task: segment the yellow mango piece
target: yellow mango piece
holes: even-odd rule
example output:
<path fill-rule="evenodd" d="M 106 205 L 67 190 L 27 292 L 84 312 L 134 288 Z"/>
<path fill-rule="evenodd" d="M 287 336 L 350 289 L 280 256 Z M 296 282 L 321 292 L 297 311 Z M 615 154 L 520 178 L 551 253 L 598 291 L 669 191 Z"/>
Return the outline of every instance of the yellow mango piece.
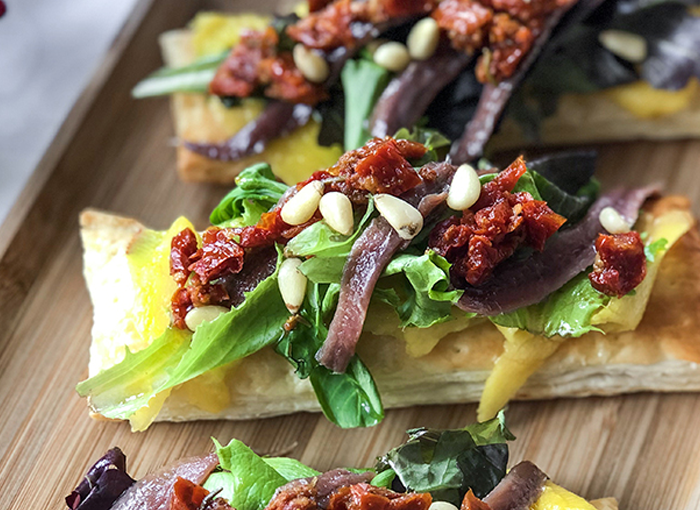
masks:
<path fill-rule="evenodd" d="M 645 278 L 632 294 L 619 299 L 613 298 L 607 306 L 594 314 L 591 320 L 592 324 L 600 326 L 605 332 L 612 333 L 634 330 L 642 319 L 662 260 L 669 248 L 688 232 L 694 223 L 692 215 L 686 210 L 672 210 L 662 215 L 654 218 L 650 213 L 643 213 L 635 227 L 637 231 L 646 233 L 648 237 L 645 242 L 648 245 L 664 238 L 667 242 L 665 249 L 656 255 L 654 262 L 647 262 L 647 274 Z"/>
<path fill-rule="evenodd" d="M 327 147 L 318 146 L 317 140 L 320 129 L 320 124 L 312 120 L 304 126 L 298 128 L 287 136 L 273 140 L 264 151 L 265 161 L 269 163 L 274 173 L 288 185 L 293 185 L 309 177 L 314 171 L 327 168 L 335 164 L 343 153 L 342 148 L 338 145 Z"/>
<path fill-rule="evenodd" d="M 165 401 L 171 393 L 171 389 L 168 389 L 157 394 L 149 400 L 147 405 L 139 409 L 129 417 L 129 420 L 132 432 L 140 432 L 146 430 L 151 425 L 155 418 L 159 413 Z"/>
<path fill-rule="evenodd" d="M 145 229 L 134 239 L 127 252 L 127 259 L 133 282 L 137 292 L 133 310 L 133 321 L 135 329 L 144 343 L 136 348 L 145 348 L 154 339 L 161 335 L 170 324 L 170 301 L 178 286 L 170 275 L 169 259 L 170 255 L 172 238 L 184 229 L 189 228 L 196 232 L 191 222 L 183 217 L 179 217 L 166 232 Z"/>
<path fill-rule="evenodd" d="M 264 30 L 270 24 L 270 17 L 249 13 L 232 15 L 213 12 L 199 12 L 189 25 L 193 35 L 192 43 L 197 57 L 220 53 L 234 46 L 239 42 L 242 31 L 246 29 L 257 30 Z"/>
<path fill-rule="evenodd" d="M 700 87 L 697 79 L 692 78 L 685 88 L 675 91 L 654 88 L 646 82 L 642 81 L 611 88 L 604 92 L 619 105 L 641 119 L 651 119 L 673 114 L 688 108 L 693 100 L 700 96 Z"/>
<path fill-rule="evenodd" d="M 594 506 L 583 498 L 547 480 L 542 494 L 535 503 L 530 506 L 530 510 L 597 510 Z"/>
<path fill-rule="evenodd" d="M 499 331 L 505 336 L 504 351 L 497 359 L 493 369 L 487 379 L 477 412 L 477 419 L 481 422 L 491 419 L 497 414 L 518 391 L 532 374 L 539 369 L 546 359 L 556 352 L 562 340 L 560 337 L 547 338 L 539 335 L 534 335 L 526 331 L 515 328 L 508 328 L 497 326 Z"/>

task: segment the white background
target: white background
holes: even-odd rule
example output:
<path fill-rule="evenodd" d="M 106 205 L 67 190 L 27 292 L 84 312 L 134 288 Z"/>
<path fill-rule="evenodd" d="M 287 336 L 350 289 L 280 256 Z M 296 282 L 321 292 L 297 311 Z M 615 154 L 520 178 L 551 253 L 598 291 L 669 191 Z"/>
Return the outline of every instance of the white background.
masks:
<path fill-rule="evenodd" d="M 101 58 L 110 46 L 137 0 L 5 0 L 7 13 L 0 21 L 0 225 L 76 100 L 98 66 Z"/>

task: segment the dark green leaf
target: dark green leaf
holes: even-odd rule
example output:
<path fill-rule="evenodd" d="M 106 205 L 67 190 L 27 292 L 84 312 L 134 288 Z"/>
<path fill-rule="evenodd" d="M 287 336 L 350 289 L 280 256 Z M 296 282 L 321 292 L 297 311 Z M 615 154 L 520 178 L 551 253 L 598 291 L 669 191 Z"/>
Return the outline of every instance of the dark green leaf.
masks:
<path fill-rule="evenodd" d="M 345 138 L 344 147 L 346 151 L 355 149 L 364 145 L 371 136 L 367 129 L 367 122 L 379 97 L 388 84 L 390 77 L 389 71 L 370 60 L 361 58 L 348 60 L 341 71 L 341 79 L 345 95 L 345 125 L 344 134 Z"/>
<path fill-rule="evenodd" d="M 243 226 L 255 224 L 259 219 L 261 214 L 267 211 L 275 205 L 288 188 L 285 184 L 277 181 L 268 163 L 259 163 L 242 171 L 236 179 L 236 186 L 221 201 L 211 213 L 210 220 L 212 224 L 221 226 L 235 224 L 235 226 Z"/>
<path fill-rule="evenodd" d="M 418 492 L 430 492 L 436 500 L 448 501 L 459 506 L 465 494 L 471 488 L 479 498 L 490 492 L 505 474 L 508 456 L 506 441 L 515 439 L 505 426 L 502 411 L 497 417 L 490 421 L 454 430 L 420 429 L 409 430 L 409 439 L 405 444 L 394 449 L 378 460 L 377 469 L 380 477 L 386 470 L 392 470 L 407 489 Z"/>

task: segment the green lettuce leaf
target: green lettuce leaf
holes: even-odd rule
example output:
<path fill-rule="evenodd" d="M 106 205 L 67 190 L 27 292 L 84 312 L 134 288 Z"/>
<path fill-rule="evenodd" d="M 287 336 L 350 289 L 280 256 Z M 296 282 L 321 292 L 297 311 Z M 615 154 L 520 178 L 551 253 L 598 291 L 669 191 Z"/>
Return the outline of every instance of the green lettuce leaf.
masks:
<path fill-rule="evenodd" d="M 203 486 L 209 490 L 223 489 L 219 495 L 228 501 L 236 510 L 264 510 L 274 494 L 277 488 L 285 484 L 288 480 L 267 463 L 242 442 L 234 439 L 224 448 L 214 439 L 222 471 L 211 475 Z"/>
<path fill-rule="evenodd" d="M 142 98 L 173 94 L 177 92 L 202 93 L 207 93 L 209 85 L 218 68 L 231 51 L 227 50 L 221 53 L 204 57 L 187 66 L 176 68 L 164 67 L 154 72 L 138 83 L 132 90 L 132 97 L 137 98 Z"/>
<path fill-rule="evenodd" d="M 564 191 L 541 175 L 534 171 L 529 171 L 538 190 L 542 200 L 546 201 L 548 205 L 552 210 L 566 218 L 569 225 L 577 222 L 584 217 L 590 207 L 597 197 L 599 188 L 598 181 L 592 180 L 580 190 L 577 195 L 572 195 Z"/>
<path fill-rule="evenodd" d="M 377 387 L 369 371 L 357 355 L 353 357 L 345 373 L 337 375 L 318 363 L 314 356 L 322 345 L 328 333 L 328 324 L 336 307 L 339 284 L 329 285 L 313 284 L 307 294 L 305 302 L 300 313 L 302 320 L 276 344 L 275 350 L 289 361 L 295 368 L 298 377 L 309 379 L 324 413 L 329 420 L 342 428 L 366 427 L 378 424 L 384 418 L 384 411 Z"/>
<path fill-rule="evenodd" d="M 285 256 L 310 257 L 302 263 L 299 269 L 313 283 L 339 283 L 341 279 L 343 268 L 354 243 L 370 223 L 374 212 L 374 204 L 370 198 L 365 214 L 356 217 L 356 228 L 351 236 L 343 236 L 334 231 L 323 221 L 316 223 L 304 230 L 290 241 L 285 248 Z"/>
<path fill-rule="evenodd" d="M 291 481 L 296 479 L 317 476 L 321 473 L 305 465 L 296 459 L 284 457 L 262 457 L 262 460 L 288 481 Z"/>
<path fill-rule="evenodd" d="M 405 278 L 402 291 L 405 297 L 401 300 L 396 310 L 401 320 L 401 327 L 413 326 L 423 328 L 452 319 L 452 305 L 456 303 L 464 291 L 450 288 L 449 270 L 451 265 L 445 258 L 432 251 L 420 255 L 405 253 L 399 254 L 391 260 L 382 276 L 388 276 L 403 274 Z M 397 299 L 392 296 L 384 301 L 393 304 L 390 300 Z"/>
<path fill-rule="evenodd" d="M 447 154 L 451 145 L 451 140 L 435 129 L 419 126 L 415 126 L 412 131 L 406 128 L 402 128 L 394 134 L 394 139 L 403 139 L 417 142 L 422 144 L 429 150 L 419 161 L 411 161 L 414 167 L 422 166 L 430 162 L 443 160 Z"/>
<path fill-rule="evenodd" d="M 385 471 L 391 470 L 408 490 L 419 492 L 430 492 L 435 500 L 446 501 L 459 505 L 467 491 L 471 488 L 478 497 L 483 497 L 491 491 L 505 475 L 508 456 L 507 441 L 515 439 L 505 425 L 502 411 L 495 419 L 486 422 L 467 426 L 463 429 L 443 430 L 421 428 L 408 431 L 409 439 L 405 444 L 395 448 L 379 459 L 377 466 L 377 482 L 384 482 Z"/>
<path fill-rule="evenodd" d="M 236 179 L 236 186 L 221 201 L 211 213 L 210 220 L 213 225 L 224 226 L 241 226 L 254 225 L 260 218 L 261 214 L 274 207 L 288 188 L 285 184 L 277 181 L 268 163 L 260 163 L 244 169 Z"/>
<path fill-rule="evenodd" d="M 147 348 L 133 354 L 129 353 L 123 361 L 78 384 L 76 389 L 81 396 L 90 398 L 90 403 L 93 409 L 108 418 L 127 419 L 140 409 L 147 405 L 156 394 L 174 387 L 213 369 L 248 356 L 279 339 L 289 314 L 280 296 L 276 273 L 262 281 L 253 291 L 246 294 L 246 299 L 242 304 L 212 321 L 200 324 L 188 343 L 189 333 L 170 328 Z"/>
<path fill-rule="evenodd" d="M 341 79 L 345 96 L 345 116 L 344 147 L 346 151 L 357 149 L 366 143 L 371 137 L 366 125 L 376 102 L 383 91 L 389 83 L 390 73 L 384 68 L 367 59 L 360 58 L 358 59 L 351 59 L 346 62 L 341 72 Z"/>
<path fill-rule="evenodd" d="M 514 327 L 535 334 L 539 334 L 549 337 L 557 335 L 565 337 L 577 337 L 592 331 L 601 332 L 600 328 L 592 325 L 591 320 L 594 314 L 609 303 L 610 297 L 595 290 L 588 279 L 588 272 L 584 271 L 571 280 L 561 288 L 550 295 L 542 302 L 522 308 L 510 313 L 497 315 L 489 318 L 494 324 L 505 327 Z"/>

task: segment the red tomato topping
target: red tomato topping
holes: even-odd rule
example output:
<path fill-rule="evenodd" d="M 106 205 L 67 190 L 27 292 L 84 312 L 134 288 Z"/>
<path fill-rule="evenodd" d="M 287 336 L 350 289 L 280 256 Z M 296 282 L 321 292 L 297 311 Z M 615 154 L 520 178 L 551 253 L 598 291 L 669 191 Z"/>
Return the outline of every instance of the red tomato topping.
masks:
<path fill-rule="evenodd" d="M 461 505 L 460 510 L 492 510 L 488 503 L 486 503 L 482 500 L 475 496 L 472 490 L 473 489 L 469 489 L 463 500 Z"/>
<path fill-rule="evenodd" d="M 341 46 L 350 49 L 354 48 L 357 43 L 357 39 L 353 33 L 352 25 L 356 23 L 381 23 L 394 18 L 404 18 L 429 13 L 435 5 L 435 0 L 377 0 L 362 2 L 354 2 L 350 0 L 337 0 L 322 9 L 312 13 L 287 29 L 287 34 L 293 39 L 310 48 L 325 50 L 332 50 Z"/>
<path fill-rule="evenodd" d="M 169 508 L 172 510 L 198 510 L 201 506 L 205 498 L 210 492 L 201 486 L 181 477 L 177 477 L 175 484 L 174 484 Z"/>
<path fill-rule="evenodd" d="M 487 42 L 488 30 L 493 17 L 493 10 L 473 0 L 443 0 L 431 16 L 437 21 L 439 27 L 446 32 L 454 48 L 471 54 L 478 50 Z"/>
<path fill-rule="evenodd" d="M 361 148 L 348 152 L 339 159 L 338 163 L 328 170 L 330 174 L 345 177 L 352 188 L 377 193 L 387 193 L 395 195 L 399 195 L 419 184 L 422 179 L 407 160 L 422 157 L 428 150 L 421 144 L 405 140 L 398 140 L 388 137 L 384 139 L 374 138 Z"/>
<path fill-rule="evenodd" d="M 364 483 L 341 487 L 331 496 L 328 506 L 328 510 L 427 510 L 432 502 L 432 496 L 428 493 L 397 493 L 387 489 L 377 487 Z"/>
<path fill-rule="evenodd" d="M 505 13 L 498 13 L 493 18 L 492 24 L 489 28 L 489 51 L 480 57 L 476 67 L 476 75 L 478 80 L 483 83 L 491 81 L 500 81 L 513 75 L 522 60 L 530 50 L 536 36 L 531 29 L 518 20 Z"/>
<path fill-rule="evenodd" d="M 522 60 L 530 50 L 546 19 L 553 11 L 576 0 L 442 0 L 432 15 L 446 33 L 454 48 L 472 54 L 483 49 L 483 53 L 479 58 L 476 69 L 477 78 L 483 83 L 503 80 L 513 75 Z"/>
<path fill-rule="evenodd" d="M 202 235 L 203 242 L 202 247 L 197 254 L 198 260 L 189 268 L 195 272 L 202 282 L 208 282 L 225 275 L 239 273 L 243 266 L 244 251 L 235 239 L 235 229 L 213 227 L 205 231 Z"/>
<path fill-rule="evenodd" d="M 595 247 L 598 255 L 593 270 L 589 275 L 591 283 L 595 289 L 607 295 L 621 297 L 627 294 L 640 284 L 646 276 L 646 257 L 644 251 L 644 245 L 638 232 L 630 232 L 612 235 L 599 234 Z"/>
<path fill-rule="evenodd" d="M 180 329 L 186 329 L 185 317 L 190 310 L 194 307 L 190 294 L 189 289 L 183 287 L 179 287 L 171 299 L 171 309 L 173 317 L 173 326 Z"/>
<path fill-rule="evenodd" d="M 186 228 L 176 235 L 171 242 L 170 265 L 170 274 L 180 286 L 184 285 L 190 273 L 189 267 L 191 263 L 191 257 L 198 251 L 196 234 L 191 229 Z"/>
<path fill-rule="evenodd" d="M 523 159 L 519 157 L 515 162 L 482 187 L 480 198 L 472 208 L 464 211 L 461 217 L 451 217 L 437 225 L 430 234 L 429 246 L 453 264 L 452 273 L 465 279 L 470 285 L 478 286 L 488 279 L 497 265 L 512 255 L 519 246 L 526 245 L 540 251 L 544 249 L 545 243 L 567 220 L 550 209 L 545 202 L 536 200 L 527 192 L 512 193 L 513 188 L 526 169 Z"/>
<path fill-rule="evenodd" d="M 242 35 L 239 44 L 233 48 L 230 55 L 219 68 L 209 87 L 210 93 L 221 96 L 248 97 L 259 88 L 264 88 L 264 92 L 267 97 L 285 100 L 292 102 L 313 105 L 326 98 L 326 93 L 321 85 L 308 82 L 296 67 L 290 52 L 277 53 L 279 38 L 273 27 L 268 27 L 264 32 L 246 30 Z"/>

